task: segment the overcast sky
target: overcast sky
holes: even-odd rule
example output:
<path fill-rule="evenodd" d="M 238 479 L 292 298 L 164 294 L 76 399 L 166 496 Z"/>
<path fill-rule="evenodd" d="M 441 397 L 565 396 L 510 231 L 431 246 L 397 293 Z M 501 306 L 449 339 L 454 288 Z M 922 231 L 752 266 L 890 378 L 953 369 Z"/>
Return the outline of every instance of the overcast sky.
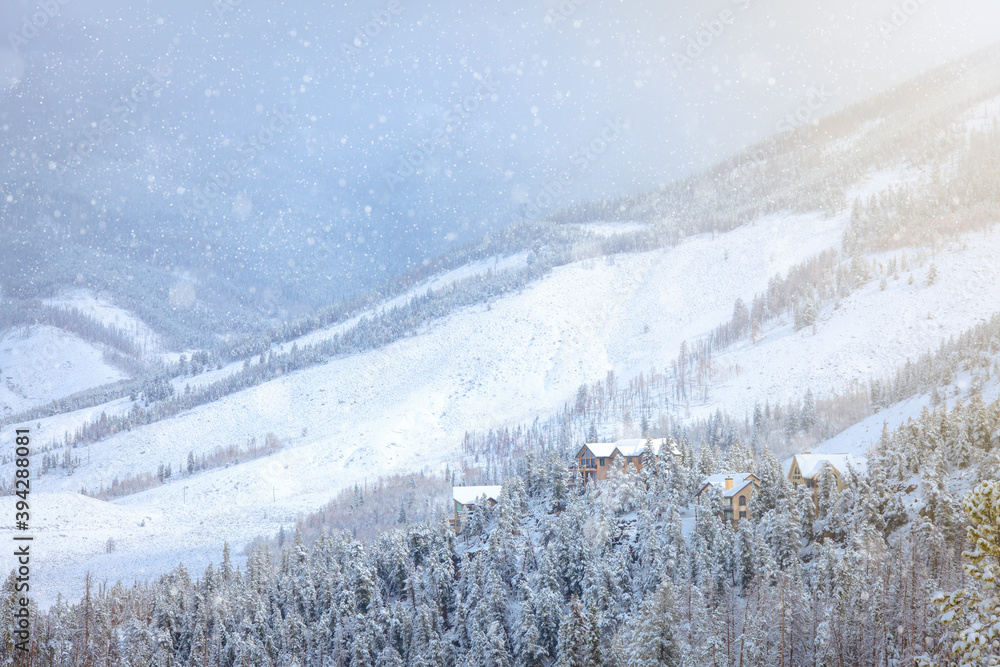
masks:
<path fill-rule="evenodd" d="M 40 5 L 26 0 L 6 0 L 0 10 L 0 63 L 5 146 L 42 146 L 46 135 L 81 127 L 118 97 L 144 69 L 166 61 L 173 72 L 170 86 L 143 112 L 159 119 L 170 141 L 203 144 L 209 152 L 224 134 L 261 122 L 253 119 L 284 103 L 295 111 L 297 138 L 286 173 L 319 183 L 330 207 L 346 216 L 367 214 L 377 220 L 410 216 L 423 224 L 432 219 L 443 233 L 481 230 L 483 217 L 501 217 L 537 196 L 556 175 L 569 172 L 567 191 L 551 204 L 641 190 L 699 169 L 779 130 L 783 117 L 811 101 L 816 115 L 825 114 L 934 66 L 993 43 L 1000 32 L 1000 4 L 992 0 L 861 1 L 739 0 L 649 2 L 604 0 L 458 2 L 453 0 L 368 0 L 346 3 L 193 0 L 130 3 L 89 0 L 52 0 L 59 16 L 39 19 Z M 399 161 L 421 145 L 434 145 L 413 176 Z M 456 117 L 445 114 L 463 101 L 474 108 Z M 448 141 L 435 144 L 435 130 L 448 129 Z M 351 45 L 357 30 L 373 35 Z M 45 23 L 33 32 L 25 23 Z"/>

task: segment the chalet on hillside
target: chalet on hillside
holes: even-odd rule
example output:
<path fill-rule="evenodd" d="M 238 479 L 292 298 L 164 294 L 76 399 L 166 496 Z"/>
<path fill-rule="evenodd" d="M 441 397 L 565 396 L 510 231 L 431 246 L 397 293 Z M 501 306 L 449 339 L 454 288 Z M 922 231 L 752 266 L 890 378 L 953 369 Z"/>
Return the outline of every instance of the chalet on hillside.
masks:
<path fill-rule="evenodd" d="M 648 440 L 640 438 L 636 439 L 625 439 L 609 443 L 585 443 L 576 455 L 576 465 L 570 471 L 578 474 L 583 481 L 605 481 L 611 468 L 618 461 L 619 457 L 624 457 L 626 465 L 631 465 L 637 471 L 641 470 L 648 456 L 659 452 L 662 447 L 669 447 L 672 456 L 681 456 L 675 444 L 664 439 Z"/>
<path fill-rule="evenodd" d="M 485 497 L 489 508 L 496 505 L 500 497 L 502 486 L 457 486 L 453 487 L 454 518 L 452 524 L 457 532 L 461 529 L 460 520 L 463 511 L 471 512 L 481 498 Z"/>
<path fill-rule="evenodd" d="M 749 508 L 749 500 L 756 495 L 759 489 L 759 479 L 752 473 L 722 473 L 710 476 L 704 480 L 695 496 L 697 505 L 701 506 L 703 494 L 710 488 L 717 488 L 722 495 L 723 503 L 721 518 L 729 522 L 735 527 L 741 519 L 752 518 Z"/>
<path fill-rule="evenodd" d="M 859 472 L 866 470 L 866 460 L 851 454 L 842 453 L 836 454 L 813 454 L 808 452 L 793 456 L 788 471 L 788 480 L 796 487 L 803 483 L 816 494 L 818 490 L 823 467 L 829 464 L 836 479 L 838 491 L 842 491 L 846 484 L 843 478 L 843 473 L 850 467 Z"/>

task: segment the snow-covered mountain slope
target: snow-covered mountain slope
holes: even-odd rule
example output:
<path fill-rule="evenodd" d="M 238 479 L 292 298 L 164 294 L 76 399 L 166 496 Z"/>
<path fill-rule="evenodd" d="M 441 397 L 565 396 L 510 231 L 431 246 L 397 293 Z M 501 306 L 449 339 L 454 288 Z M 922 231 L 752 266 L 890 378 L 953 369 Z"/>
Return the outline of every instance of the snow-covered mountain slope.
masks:
<path fill-rule="evenodd" d="M 960 126 L 967 134 L 976 131 L 983 131 L 992 129 L 1000 119 L 1000 96 L 998 96 L 983 102 L 963 115 L 960 121 Z"/>
<path fill-rule="evenodd" d="M 823 251 L 839 248 L 851 213 L 835 215 L 774 213 L 725 233 L 690 236 L 674 247 L 588 259 L 561 266 L 516 292 L 453 312 L 382 348 L 332 359 L 70 452 L 79 462 L 72 475 L 58 469 L 37 479 L 32 490 L 42 505 L 60 503 L 59 513 L 36 512 L 34 525 L 41 537 L 54 537 L 41 562 L 52 573 L 39 584 L 42 600 L 79 592 L 85 567 L 108 579 L 161 571 L 182 559 L 193 569 L 218 556 L 223 540 L 238 546 L 324 504 L 339 489 L 377 476 L 457 463 L 466 432 L 522 423 L 548 416 L 573 399 L 579 386 L 603 380 L 610 370 L 624 382 L 653 368 L 668 369 L 683 342 L 703 338 L 732 316 L 736 299 L 748 302 L 766 290 L 771 279 Z M 868 283 L 820 312 L 816 327 L 797 331 L 787 322 L 766 325 L 755 345 L 744 341 L 714 354 L 715 375 L 703 398 L 690 400 L 677 417 L 701 416 L 720 408 L 738 417 L 759 401 L 784 402 L 811 389 L 820 396 L 844 390 L 853 382 L 882 375 L 992 314 L 1000 288 L 1000 271 L 991 260 L 1000 249 L 992 236 L 970 235 L 929 258 L 910 251 L 909 268 L 896 278 Z M 471 276 L 521 267 L 530 257 L 525 253 L 474 262 L 441 274 L 350 319 L 280 345 L 280 351 L 331 338 L 365 317 L 384 313 L 412 297 Z M 189 454 L 204 456 L 224 446 L 245 449 L 251 440 L 261 443 L 270 432 L 280 439 L 283 448 L 275 454 L 189 475 L 180 473 Z M 108 502 L 62 502 L 81 488 L 94 491 L 167 464 L 178 472 L 164 485 Z M 132 407 L 127 399 L 32 422 L 34 443 L 45 445 L 103 412 L 121 414 Z M 866 198 L 901 182 L 918 186 L 932 176 L 924 168 L 882 166 L 856 179 L 847 199 Z M 130 316 L 87 294 L 70 294 L 53 304 L 73 306 L 148 338 L 151 334 Z M 177 392 L 239 372 L 242 360 L 195 377 L 174 379 Z M 582 227 L 602 237 L 643 230 L 648 223 L 590 222 Z M 927 271 L 933 261 L 938 279 L 928 286 Z M 93 532 L 68 530 L 73 525 L 100 527 Z M 72 383 L 61 383 L 57 397 L 68 393 Z M 989 104 L 969 119 L 992 113 Z M 108 537 L 117 549 L 105 554 Z M 889 255 L 869 259 L 886 263 Z"/>
<path fill-rule="evenodd" d="M 335 325 L 317 330 L 275 347 L 276 351 L 287 352 L 295 342 L 299 345 L 312 344 L 328 339 L 354 326 L 363 318 L 372 318 L 387 312 L 393 308 L 403 306 L 414 297 L 425 293 L 429 290 L 439 290 L 449 287 L 462 280 L 483 275 L 490 271 L 495 272 L 515 270 L 524 266 L 527 259 L 527 252 L 523 252 L 504 257 L 497 256 L 472 262 L 444 272 L 425 280 L 395 296 L 384 300 L 373 307 L 367 309 Z"/>
<path fill-rule="evenodd" d="M 859 380 L 875 379 L 890 375 L 897 367 L 985 320 L 1000 309 L 1000 271 L 993 260 L 1000 251 L 1000 236 L 972 233 L 934 253 L 908 251 L 911 271 L 900 273 L 898 278 L 887 277 L 884 291 L 878 278 L 840 302 L 838 309 L 831 305 L 821 311 L 814 334 L 811 326 L 796 332 L 790 322 L 771 329 L 755 345 L 749 341 L 733 347 L 717 357 L 716 365 L 728 369 L 730 378 L 713 389 L 708 403 L 693 407 L 692 413 L 702 414 L 722 406 L 735 415 L 752 414 L 755 402 L 783 403 L 800 398 L 808 387 L 818 398 L 844 392 Z M 902 251 L 873 256 L 872 261 L 887 264 L 891 256 L 902 257 Z M 937 274 L 933 284 L 927 284 L 931 264 Z"/>
<path fill-rule="evenodd" d="M 96 519 L 103 527 L 100 540 L 79 539 L 38 512 L 39 534 L 64 534 L 50 553 L 53 575 L 43 582 L 43 595 L 77 592 L 85 566 L 113 579 L 132 571 L 153 573 L 182 560 L 194 569 L 218 558 L 223 540 L 238 546 L 260 533 L 269 533 L 323 504 L 340 488 L 385 474 L 455 463 L 465 431 L 528 421 L 562 407 L 581 384 L 602 379 L 610 369 L 623 379 L 674 360 L 681 342 L 702 336 L 731 315 L 734 299 L 748 300 L 766 288 L 769 278 L 823 250 L 838 246 L 847 217 L 772 216 L 724 235 L 691 237 L 675 248 L 583 261 L 557 268 L 537 283 L 485 305 L 466 308 L 431 324 L 422 332 L 381 349 L 343 357 L 231 395 L 168 419 L 120 434 L 76 452 L 81 465 L 71 477 L 59 472 L 43 476 L 35 486 L 37 497 L 107 487 L 114 479 L 154 471 L 162 463 L 181 469 L 189 451 L 197 455 L 275 433 L 285 446 L 278 454 L 188 476 L 177 475 L 166 485 L 108 503 L 92 501 L 79 505 L 81 526 Z M 821 313 L 815 334 L 783 324 L 767 329 L 757 344 L 739 344 L 721 354 L 715 362 L 741 371 L 712 389 L 707 404 L 692 406 L 692 414 L 722 407 L 737 415 L 758 400 L 785 400 L 810 388 L 820 394 L 841 389 L 855 379 L 885 373 L 991 314 L 1000 288 L 1000 270 L 988 261 L 999 249 L 994 238 L 975 235 L 936 253 L 938 280 L 930 287 L 925 282 L 930 256 L 922 261 L 911 251 L 913 286 L 904 274 L 881 290 L 877 280 Z M 57 437 L 92 410 L 45 419 L 33 437 L 41 443 Z M 307 335 L 313 341 L 333 335 L 343 324 Z M 109 536 L 117 542 L 114 553 L 102 553 Z M 107 409 L 125 411 L 128 401 L 119 401 Z M 967 295 L 970 282 L 986 297 Z M 146 524 L 133 530 L 134 516 Z M 236 363 L 214 373 L 232 372 Z"/>
<path fill-rule="evenodd" d="M 770 277 L 839 242 L 845 218 L 774 216 L 724 235 L 694 237 L 673 248 L 566 265 L 516 294 L 463 310 L 430 325 L 425 332 L 382 349 L 341 358 L 232 395 L 161 422 L 122 433 L 78 452 L 82 465 L 72 476 L 48 475 L 38 480 L 37 491 L 62 493 L 108 486 L 114 478 L 155 470 L 160 462 L 180 466 L 190 451 L 199 454 L 274 432 L 286 445 L 277 455 L 195 475 L 118 501 L 114 504 L 162 512 L 154 527 L 119 538 L 119 557 L 145 553 L 152 568 L 168 545 L 193 543 L 196 533 L 208 524 L 207 545 L 228 540 L 236 544 L 291 520 L 297 512 L 317 508 L 338 489 L 368 477 L 454 461 L 466 430 L 528 420 L 562 406 L 582 383 L 602 379 L 610 369 L 624 378 L 674 358 L 682 340 L 700 335 L 730 315 L 735 298 L 748 299 L 765 287 Z M 51 418 L 33 435 L 40 443 L 61 437 L 67 423 Z M 91 549 L 66 538 L 61 548 L 83 557 Z M 39 513 L 40 531 L 52 530 Z"/>
<path fill-rule="evenodd" d="M 96 296 L 87 290 L 81 289 L 67 292 L 58 297 L 44 300 L 45 305 L 68 309 L 75 309 L 101 323 L 124 331 L 148 354 L 156 354 L 164 352 L 162 338 L 146 324 L 127 311 L 110 303 L 106 299 Z"/>
<path fill-rule="evenodd" d="M 121 372 L 104 361 L 102 351 L 75 335 L 50 326 L 20 327 L 0 333 L 0 416 L 13 414 L 67 395 L 124 378 Z"/>
<path fill-rule="evenodd" d="M 869 448 L 877 442 L 886 426 L 892 432 L 910 419 L 917 419 L 924 409 L 934 410 L 935 406 L 929 395 L 919 395 L 889 406 L 862 420 L 812 449 L 813 453 L 848 453 L 864 456 Z M 944 398 L 938 407 L 954 408 L 958 402 L 968 403 L 967 391 L 970 387 L 969 373 L 961 373 L 951 385 L 951 396 Z M 1000 383 L 995 379 L 984 384 L 981 390 L 982 399 L 987 403 L 997 400 L 1000 395 Z"/>

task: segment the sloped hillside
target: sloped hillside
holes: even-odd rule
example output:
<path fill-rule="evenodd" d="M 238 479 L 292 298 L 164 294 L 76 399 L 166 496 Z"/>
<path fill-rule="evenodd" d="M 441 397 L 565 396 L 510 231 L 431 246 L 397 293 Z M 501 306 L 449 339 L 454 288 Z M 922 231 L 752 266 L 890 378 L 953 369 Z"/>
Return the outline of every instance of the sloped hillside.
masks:
<path fill-rule="evenodd" d="M 469 308 L 431 324 L 422 332 L 375 351 L 351 355 L 279 378 L 162 421 L 143 426 L 74 451 L 80 460 L 70 476 L 59 470 L 38 480 L 38 493 L 101 489 L 132 474 L 155 471 L 160 464 L 169 463 L 179 475 L 163 486 L 118 500 L 116 504 L 156 513 L 158 519 L 139 530 L 116 536 L 117 553 L 104 556 L 94 553 L 94 545 L 63 539 L 61 549 L 91 564 L 86 554 L 110 564 L 127 561 L 153 570 L 178 557 L 171 546 L 184 543 L 186 563 L 212 557 L 223 540 L 238 544 L 292 521 L 298 512 L 315 510 L 340 488 L 375 475 L 454 463 L 461 454 L 461 442 L 467 429 L 529 420 L 558 408 L 582 383 L 600 380 L 611 370 L 625 377 L 671 356 L 685 338 L 699 334 L 730 313 L 732 302 L 765 288 L 769 276 L 837 242 L 845 220 L 806 216 L 779 216 L 713 239 L 710 235 L 690 239 L 673 249 L 614 256 L 613 261 L 587 260 L 561 267 L 521 292 Z M 221 469 L 181 477 L 189 451 L 199 456 L 223 445 L 245 446 L 251 438 L 261 441 L 271 431 L 284 443 L 280 453 Z M 52 416 L 34 433 L 39 442 L 62 438 L 68 422 Z M 65 577 L 53 576 L 53 582 L 78 580 L 80 564 Z"/>
<path fill-rule="evenodd" d="M 65 395 L 122 379 L 126 376 L 118 369 L 105 361 L 101 349 L 68 332 L 49 326 L 32 326 L 8 331 L 0 335 L 0 416 L 7 416 L 48 402 Z"/>
<path fill-rule="evenodd" d="M 955 123 L 984 121 L 996 96 L 995 50 L 936 72 L 788 136 L 776 138 L 694 179 L 640 197 L 566 212 L 554 220 L 522 225 L 526 237 L 491 239 L 467 250 L 469 260 L 400 290 L 393 298 L 337 314 L 293 319 L 265 335 L 228 345 L 226 363 L 180 362 L 129 395 L 123 388 L 111 399 L 90 400 L 72 415 L 56 414 L 30 419 L 35 440 L 68 463 L 47 469 L 33 488 L 41 499 L 82 490 L 116 500 L 70 504 L 81 523 L 97 518 L 115 549 L 64 531 L 41 512 L 35 525 L 41 535 L 60 535 L 42 561 L 54 573 L 42 583 L 42 599 L 79 591 L 84 568 L 112 577 L 161 571 L 181 558 L 195 569 L 217 556 L 224 540 L 236 544 L 291 524 L 299 513 L 316 509 L 339 490 L 380 474 L 479 464 L 495 476 L 516 453 L 544 445 L 565 451 L 593 428 L 606 437 L 674 429 L 716 413 L 747 425 L 759 403 L 782 403 L 810 392 L 819 400 L 850 390 L 854 383 L 883 376 L 995 313 L 1000 280 L 992 229 L 996 199 L 986 176 L 976 176 L 971 166 L 981 159 L 994 160 L 995 131 L 948 132 Z M 972 183 L 966 201 L 949 197 L 962 183 Z M 927 218 L 918 238 L 902 234 Z M 952 205 L 955 218 L 938 215 Z M 100 428 L 114 417 L 118 428 Z"/>

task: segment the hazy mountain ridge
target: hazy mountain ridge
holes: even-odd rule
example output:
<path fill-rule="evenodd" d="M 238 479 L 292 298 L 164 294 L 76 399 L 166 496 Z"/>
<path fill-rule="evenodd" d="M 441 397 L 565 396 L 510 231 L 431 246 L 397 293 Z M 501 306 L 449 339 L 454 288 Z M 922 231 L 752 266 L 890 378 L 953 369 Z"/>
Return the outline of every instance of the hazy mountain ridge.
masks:
<path fill-rule="evenodd" d="M 178 397 L 230 378 L 242 378 L 202 404 L 162 411 L 164 417 L 96 440 L 88 448 L 68 448 L 74 474 L 57 469 L 38 480 L 38 497 L 55 501 L 83 487 L 92 492 L 169 463 L 180 477 L 189 453 L 200 456 L 274 432 L 284 445 L 278 453 L 170 481 L 108 504 L 106 530 L 85 540 L 67 538 L 41 556 L 55 567 L 47 591 L 79 591 L 82 568 L 154 574 L 181 558 L 195 568 L 216 557 L 222 539 L 238 543 L 320 507 L 336 491 L 373 473 L 443 467 L 461 459 L 466 433 L 541 421 L 573 404 L 581 386 L 603 381 L 613 369 L 623 389 L 653 365 L 667 376 L 682 342 L 711 341 L 717 327 L 733 322 L 734 302 L 742 300 L 750 315 L 756 298 L 766 299 L 773 280 L 824 251 L 838 252 L 823 276 L 790 280 L 754 345 L 746 328 L 718 349 L 720 368 L 705 373 L 711 400 L 673 398 L 674 385 L 664 389 L 670 420 L 631 412 L 632 429 L 645 417 L 656 428 L 672 429 L 723 410 L 734 423 L 751 417 L 754 401 L 794 402 L 811 387 L 820 400 L 832 397 L 809 371 L 791 375 L 781 362 L 851 326 L 853 317 L 876 304 L 909 309 L 928 294 L 944 305 L 976 274 L 995 287 L 997 272 L 984 262 L 993 244 L 978 248 L 974 228 L 990 230 L 992 219 L 977 215 L 967 228 L 932 227 L 931 248 L 910 249 L 916 285 L 908 285 L 906 268 L 889 269 L 897 254 L 840 253 L 845 232 L 852 224 L 851 199 L 867 201 L 906 182 L 929 188 L 940 166 L 995 140 L 988 131 L 909 153 L 894 143 L 911 140 L 915 122 L 922 137 L 932 137 L 996 94 L 993 79 L 983 79 L 961 102 L 934 100 L 912 122 L 901 112 L 876 125 L 864 114 L 850 125 L 860 133 L 852 142 L 820 125 L 774 141 L 787 142 L 790 158 L 785 167 L 730 167 L 730 173 L 755 183 L 747 198 L 773 186 L 778 192 L 754 215 L 724 168 L 636 203 L 635 224 L 612 236 L 575 224 L 594 216 L 571 211 L 553 221 L 530 222 L 459 249 L 396 288 L 396 301 L 361 300 L 327 320 L 307 315 L 250 339 L 235 338 L 233 361 L 215 357 L 196 374 L 170 357 L 168 381 Z M 861 368 L 848 347 L 830 357 L 822 378 L 840 375 L 881 376 L 993 314 L 988 302 L 955 302 L 961 313 L 894 348 L 877 350 L 879 367 Z M 111 403 L 96 394 L 79 413 L 30 418 L 39 444 L 61 441 L 85 423 L 147 407 L 121 387 Z M 391 324 L 403 315 L 407 324 L 388 337 L 375 336 L 287 372 L 282 355 L 292 356 L 292 343 L 328 341 L 363 322 Z M 746 392 L 732 377 L 739 365 L 765 367 L 769 377 L 795 376 L 804 384 Z M 594 422 L 584 414 L 571 431 L 539 430 L 524 451 L 544 442 L 567 447 Z M 621 412 L 608 412 L 597 426 L 609 438 L 628 424 Z M 844 172 L 856 144 L 873 141 L 869 162 Z M 818 335 L 791 320 L 812 299 Z M 70 505 L 91 517 L 102 503 L 83 501 Z M 816 157 L 835 146 L 841 153 L 828 166 Z M 870 335 L 900 335 L 877 321 Z M 931 261 L 940 275 L 935 286 L 927 285 Z M 99 553 L 108 537 L 117 544 L 115 553 Z M 151 411 L 173 399 L 153 396 Z M 66 531 L 65 524 L 42 525 L 41 530 Z M 899 105 L 915 88 L 902 87 Z M 959 211 L 981 202 L 960 202 Z M 603 219 L 624 217 L 630 208 Z M 806 181 L 795 189 L 796 173 Z"/>

